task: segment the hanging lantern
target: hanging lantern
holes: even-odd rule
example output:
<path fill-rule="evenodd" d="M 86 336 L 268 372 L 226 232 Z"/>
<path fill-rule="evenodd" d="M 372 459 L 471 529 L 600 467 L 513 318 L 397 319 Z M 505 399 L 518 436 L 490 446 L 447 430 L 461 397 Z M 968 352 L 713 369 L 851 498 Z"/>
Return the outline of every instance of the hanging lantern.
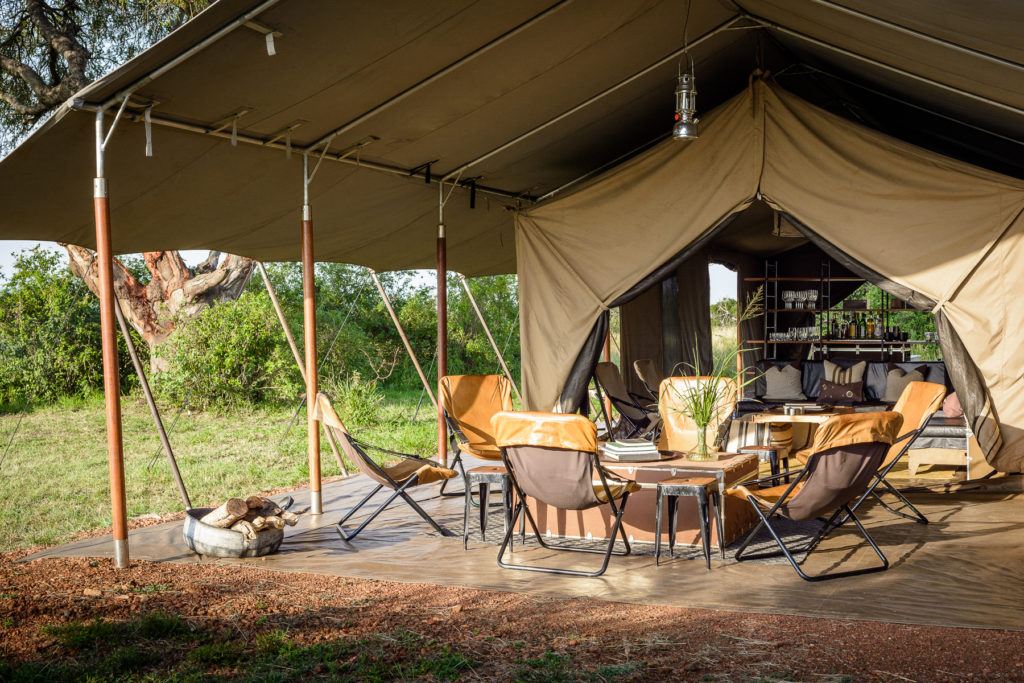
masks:
<path fill-rule="evenodd" d="M 696 95 L 695 80 L 692 73 L 687 72 L 680 75 L 675 93 L 676 102 L 675 115 L 675 124 L 673 130 L 673 138 L 680 140 L 687 140 L 696 139 L 699 135 L 699 121 L 696 117 Z"/>

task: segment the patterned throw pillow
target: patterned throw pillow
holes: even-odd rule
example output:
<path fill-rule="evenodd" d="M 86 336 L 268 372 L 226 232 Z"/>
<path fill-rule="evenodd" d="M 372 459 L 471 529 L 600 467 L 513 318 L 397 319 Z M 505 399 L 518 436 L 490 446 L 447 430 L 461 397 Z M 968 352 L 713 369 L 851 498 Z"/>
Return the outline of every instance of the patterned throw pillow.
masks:
<path fill-rule="evenodd" d="M 783 401 L 806 400 L 806 395 L 802 392 L 801 371 L 795 367 L 789 364 L 782 366 L 775 366 L 769 367 L 764 376 L 766 383 L 765 400 Z"/>
<path fill-rule="evenodd" d="M 942 406 L 942 410 L 946 417 L 963 417 L 964 413 L 958 396 L 955 391 L 946 397 Z"/>
<path fill-rule="evenodd" d="M 847 384 L 856 382 L 863 383 L 866 366 L 866 361 L 859 362 L 847 368 L 841 366 L 825 359 L 824 364 L 824 379 L 830 382 L 840 384 Z"/>
<path fill-rule="evenodd" d="M 819 391 L 818 402 L 823 404 L 836 405 L 850 405 L 863 401 L 863 382 L 859 381 L 843 384 L 835 383 L 828 380 L 823 380 Z"/>
<path fill-rule="evenodd" d="M 882 401 L 888 403 L 894 403 L 898 401 L 903 391 L 910 382 L 919 381 L 924 381 L 924 376 L 928 369 L 927 366 L 921 366 L 909 371 L 905 371 L 897 366 L 890 364 L 886 379 L 886 386 Z"/>

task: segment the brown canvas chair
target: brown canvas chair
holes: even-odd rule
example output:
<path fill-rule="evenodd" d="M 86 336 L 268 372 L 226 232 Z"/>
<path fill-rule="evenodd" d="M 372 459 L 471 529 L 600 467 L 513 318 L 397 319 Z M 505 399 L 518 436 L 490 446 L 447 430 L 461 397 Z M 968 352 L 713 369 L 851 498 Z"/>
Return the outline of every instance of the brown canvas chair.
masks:
<path fill-rule="evenodd" d="M 622 517 L 630 494 L 641 487 L 636 482 L 619 479 L 604 469 L 598 460 L 596 425 L 581 415 L 528 412 L 504 412 L 496 415 L 493 420 L 495 436 L 516 494 L 516 501 L 511 521 L 498 554 L 497 563 L 502 568 L 580 576 L 598 576 L 604 573 L 612 555 L 627 555 L 631 552 L 628 539 L 622 526 Z M 584 510 L 604 505 L 609 505 L 614 519 L 606 548 L 602 550 L 547 542 L 543 537 L 525 501 L 528 496 L 539 502 L 562 510 Z M 503 557 L 514 535 L 515 526 L 521 515 L 525 515 L 539 544 L 549 549 L 603 554 L 603 562 L 597 570 L 590 571 L 505 563 Z M 620 534 L 626 549 L 622 552 L 614 553 L 614 545 Z"/>
<path fill-rule="evenodd" d="M 342 517 L 337 526 L 338 533 L 347 541 L 351 541 L 396 499 L 401 498 L 422 518 L 444 537 L 455 535 L 432 519 L 407 492 L 416 486 L 445 481 L 457 476 L 457 472 L 436 462 L 417 455 L 402 453 L 381 448 L 360 441 L 351 435 L 340 419 L 327 396 L 321 393 L 317 395 L 314 417 L 325 428 L 328 438 L 333 439 L 359 470 L 377 484 L 374 489 Z M 392 491 L 392 495 L 356 528 L 352 533 L 345 530 L 344 523 L 384 487 Z M 377 451 L 396 463 L 384 465 L 379 464 L 366 454 L 367 450 Z"/>
<path fill-rule="evenodd" d="M 661 431 L 658 441 L 659 450 L 690 452 L 696 448 L 698 441 L 698 430 L 696 425 L 684 409 L 683 397 L 699 383 L 713 381 L 707 376 L 692 376 L 690 377 L 671 377 L 663 380 L 660 386 L 658 407 L 661 420 Z M 718 418 L 709 425 L 706 431 L 706 442 L 710 448 L 718 448 L 727 435 L 727 428 L 736 406 L 737 396 L 737 386 L 733 379 L 722 379 L 726 384 L 720 394 L 721 399 L 718 409 Z"/>
<path fill-rule="evenodd" d="M 489 461 L 501 462 L 501 453 L 494 440 L 491 418 L 499 412 L 512 410 L 512 384 L 506 377 L 499 375 L 449 375 L 441 379 L 441 398 L 446 420 L 452 435 L 452 449 L 456 454 L 452 462 L 452 468 L 458 467 L 466 475 L 462 459 L 463 454 Z M 463 493 L 445 493 L 446 481 L 441 488 L 441 495 L 459 496 Z"/>
<path fill-rule="evenodd" d="M 740 545 L 735 556 L 738 561 L 784 555 L 801 578 L 811 582 L 882 571 L 888 568 L 888 560 L 857 518 L 853 503 L 862 500 L 890 448 L 906 438 L 899 436 L 904 417 L 895 412 L 846 413 L 832 418 L 818 428 L 806 467 L 796 472 L 783 473 L 734 487 L 746 497 L 760 521 Z M 880 565 L 852 570 L 815 575 L 806 574 L 772 524 L 773 518 L 784 517 L 797 521 L 808 521 L 829 515 L 816 535 L 802 551 L 809 554 L 826 535 L 851 520 L 881 561 Z M 767 529 L 781 551 L 743 558 L 743 553 L 762 528 Z M 792 483 L 752 490 L 746 486 L 772 480 L 777 481 L 785 474 L 796 475 Z"/>
<path fill-rule="evenodd" d="M 651 359 L 639 359 L 634 361 L 633 366 L 635 372 L 643 384 L 648 394 L 648 399 L 653 402 L 657 402 L 657 396 L 660 384 L 664 377 L 657 367 L 656 363 Z"/>
<path fill-rule="evenodd" d="M 648 398 L 629 392 L 617 365 L 610 362 L 600 362 L 595 365 L 594 377 L 600 391 L 604 392 L 621 417 L 618 427 L 618 438 L 656 436 L 660 421 L 656 406 L 652 406 Z M 611 434 L 611 415 L 604 415 L 606 423 Z M 602 400 L 602 411 L 605 406 Z"/>

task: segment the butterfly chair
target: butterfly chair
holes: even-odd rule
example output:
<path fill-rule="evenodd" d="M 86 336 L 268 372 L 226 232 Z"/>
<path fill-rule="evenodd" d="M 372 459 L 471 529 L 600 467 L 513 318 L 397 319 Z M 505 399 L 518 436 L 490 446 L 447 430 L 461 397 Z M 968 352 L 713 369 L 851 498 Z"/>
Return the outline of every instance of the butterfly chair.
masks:
<path fill-rule="evenodd" d="M 630 392 L 626 386 L 618 367 L 612 362 L 601 362 L 596 364 L 594 374 L 597 384 L 618 411 L 621 417 L 619 425 L 619 438 L 645 437 L 655 435 L 661 421 L 656 407 L 650 405 L 650 400 Z M 610 416 L 605 417 L 611 434 Z"/>
<path fill-rule="evenodd" d="M 689 377 L 671 377 L 663 380 L 660 386 L 658 407 L 661 419 L 661 432 L 658 441 L 659 450 L 682 452 L 693 452 L 698 446 L 698 428 L 686 411 L 685 399 L 688 393 L 702 388 L 702 384 L 717 380 L 704 376 L 691 376 Z M 725 438 L 737 401 L 737 387 L 735 381 L 730 378 L 718 378 L 722 385 L 719 391 L 719 399 L 715 419 L 707 426 L 705 440 L 711 450 L 718 449 Z"/>
<path fill-rule="evenodd" d="M 452 468 L 458 467 L 465 474 L 465 468 L 462 459 L 463 454 L 483 460 L 501 463 L 500 449 L 496 446 L 492 432 L 491 419 L 497 412 L 513 410 L 511 395 L 512 389 L 511 382 L 502 375 L 449 375 L 441 379 L 441 398 L 446 420 L 452 435 L 452 449 L 456 454 L 452 462 Z M 441 486 L 441 495 L 461 497 L 462 493 L 445 493 L 447 482 Z"/>
<path fill-rule="evenodd" d="M 372 491 L 342 517 L 337 526 L 338 533 L 347 541 L 351 541 L 396 499 L 402 499 L 424 520 L 439 533 L 445 536 L 455 535 L 440 525 L 424 511 L 408 493 L 414 487 L 448 480 L 457 476 L 457 472 L 443 466 L 439 463 L 416 455 L 397 452 L 374 446 L 358 440 L 349 433 L 326 396 L 322 393 L 317 396 L 314 418 L 322 424 L 329 438 L 334 439 L 348 457 L 360 471 L 377 484 Z M 345 522 L 385 487 L 393 493 L 353 531 L 349 532 L 344 527 Z M 379 464 L 366 454 L 368 450 L 381 453 L 395 463 L 384 465 Z"/>
<path fill-rule="evenodd" d="M 639 359 L 634 361 L 633 366 L 635 372 L 643 384 L 648 395 L 647 399 L 652 402 L 657 402 L 657 393 L 661 382 L 664 378 L 662 374 L 658 369 L 656 363 L 651 359 Z"/>
<path fill-rule="evenodd" d="M 600 466 L 597 451 L 596 425 L 581 415 L 528 412 L 502 412 L 493 417 L 495 436 L 516 494 L 516 502 L 510 524 L 498 554 L 497 563 L 502 568 L 578 576 L 600 576 L 605 572 L 612 555 L 628 555 L 631 549 L 621 520 L 630 494 L 641 488 L 636 482 L 619 479 Z M 527 497 L 558 509 L 579 511 L 606 505 L 610 507 L 613 519 L 606 548 L 598 549 L 550 543 L 544 539 L 525 501 Z M 525 515 L 539 544 L 546 549 L 603 554 L 603 559 L 599 569 L 592 571 L 507 563 L 503 559 L 521 515 Z M 614 552 L 614 545 L 620 534 L 625 547 L 623 552 Z"/>
<path fill-rule="evenodd" d="M 903 416 L 903 427 L 906 432 L 900 442 L 890 448 L 877 473 L 873 484 L 862 498 L 872 497 L 888 511 L 898 516 L 924 524 L 928 523 L 927 519 L 886 477 L 907 451 L 931 419 L 941 406 L 947 390 L 943 384 L 925 382 L 910 382 L 904 389 L 892 410 Z M 880 487 L 897 498 L 910 513 L 893 507 L 884 501 L 879 492 Z M 855 511 L 862 501 L 860 500 L 852 507 Z"/>
<path fill-rule="evenodd" d="M 803 469 L 771 476 L 747 484 L 758 484 L 771 480 L 777 481 L 786 474 L 795 475 L 792 483 L 752 490 L 743 485 L 735 487 L 749 502 L 760 521 L 738 548 L 735 558 L 739 561 L 784 555 L 801 578 L 808 581 L 818 581 L 882 571 L 888 568 L 888 560 L 858 519 L 851 505 L 867 492 L 881 464 L 892 446 L 907 437 L 898 437 L 904 418 L 897 412 L 869 412 L 839 415 L 820 425 L 816 432 L 808 461 Z M 802 551 L 809 555 L 825 535 L 852 521 L 880 560 L 880 565 L 846 571 L 811 575 L 806 574 L 771 522 L 781 516 L 799 522 L 822 518 L 828 515 L 818 533 Z M 781 551 L 743 557 L 744 552 L 761 529 L 767 529 Z"/>

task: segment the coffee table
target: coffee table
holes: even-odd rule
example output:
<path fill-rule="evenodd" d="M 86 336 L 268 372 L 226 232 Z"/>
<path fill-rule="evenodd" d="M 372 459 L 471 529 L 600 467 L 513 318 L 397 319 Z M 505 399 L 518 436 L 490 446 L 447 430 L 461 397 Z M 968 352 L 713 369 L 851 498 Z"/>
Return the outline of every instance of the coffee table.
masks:
<path fill-rule="evenodd" d="M 642 489 L 630 495 L 622 523 L 631 542 L 655 542 L 655 515 L 657 482 L 682 477 L 714 477 L 722 504 L 716 509 L 726 545 L 752 527 L 757 520 L 748 503 L 740 494 L 726 492 L 733 485 L 758 478 L 758 456 L 753 454 L 723 453 L 714 461 L 691 461 L 682 453 L 664 452 L 662 460 L 654 462 L 622 462 L 601 456 L 601 464 L 615 476 L 639 482 Z M 607 506 L 581 511 L 557 509 L 529 499 L 530 507 L 541 533 L 555 537 L 589 539 L 607 538 L 613 521 Z M 700 528 L 697 502 L 692 499 L 680 501 L 678 535 L 680 544 L 700 545 Z M 716 529 L 712 529 L 715 543 L 721 543 Z M 661 528 L 661 534 L 667 534 L 667 528 Z"/>

